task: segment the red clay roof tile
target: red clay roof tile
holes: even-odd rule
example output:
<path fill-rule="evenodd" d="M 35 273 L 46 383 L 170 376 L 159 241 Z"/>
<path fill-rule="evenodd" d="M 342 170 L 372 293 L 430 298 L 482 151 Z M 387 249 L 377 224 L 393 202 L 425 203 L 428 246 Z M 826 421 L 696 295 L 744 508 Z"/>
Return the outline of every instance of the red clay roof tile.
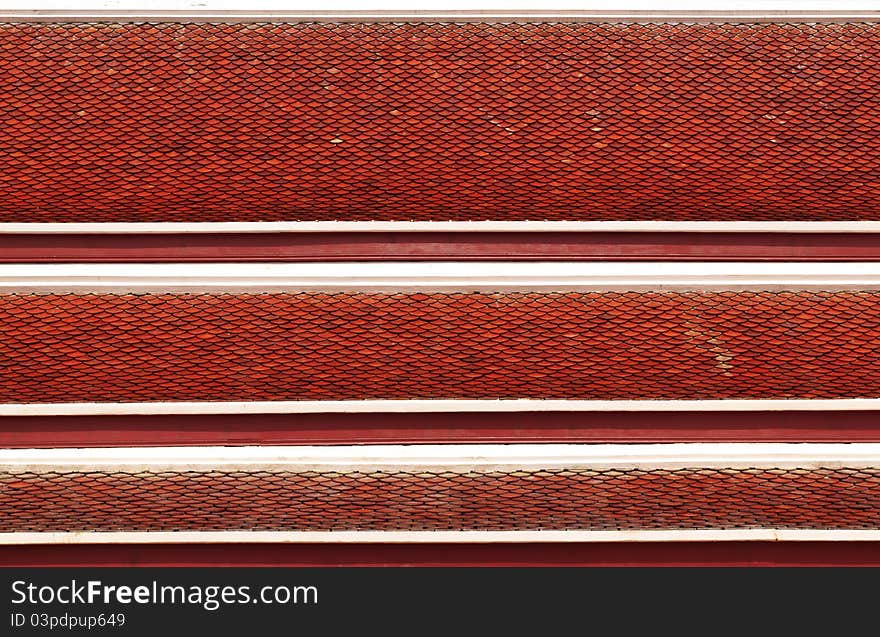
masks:
<path fill-rule="evenodd" d="M 807 469 L 559 470 L 443 472 L 215 472 L 209 471 L 124 473 L 120 472 L 0 473 L 0 532 L 79 531 L 207 531 L 230 530 L 279 531 L 403 530 L 410 531 L 463 530 L 586 530 L 722 528 L 813 528 L 874 529 L 880 514 L 880 472 L 876 469 L 844 468 L 815 468 Z"/>
<path fill-rule="evenodd" d="M 880 292 L 597 292 L 593 293 L 264 294 L 0 295 L 0 403 L 83 402 L 521 398 L 548 399 L 726 399 L 880 397 Z"/>
<path fill-rule="evenodd" d="M 516 220 L 880 220 L 880 24 L 439 24 L 162 24 L 1 24 L 0 68 L 0 221 Z"/>

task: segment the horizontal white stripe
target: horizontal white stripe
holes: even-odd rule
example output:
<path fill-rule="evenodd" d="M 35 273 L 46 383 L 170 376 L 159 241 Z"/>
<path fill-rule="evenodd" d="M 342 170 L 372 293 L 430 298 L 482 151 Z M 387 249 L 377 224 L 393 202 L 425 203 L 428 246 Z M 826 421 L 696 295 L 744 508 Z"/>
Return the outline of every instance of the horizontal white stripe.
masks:
<path fill-rule="evenodd" d="M 707 412 L 712 411 L 735 412 L 762 411 L 880 411 L 880 398 L 861 398 L 857 399 L 782 399 L 720 400 L 551 400 L 529 399 L 494 400 L 358 400 L 324 401 L 138 402 L 116 403 L 0 403 L 0 416 L 147 415 L 202 414 L 281 414 L 306 413 L 375 413 L 546 412 L 560 411 L 565 412 L 615 411 L 636 412 Z"/>
<path fill-rule="evenodd" d="M 84 10 L 185 10 L 190 9 L 213 10 L 299 11 L 312 14 L 330 11 L 390 12 L 412 11 L 422 13 L 431 13 L 436 10 L 450 13 L 499 10 L 528 12 L 554 10 L 577 11 L 599 11 L 607 9 L 609 3 L 596 0 L 553 0 L 552 4 L 538 0 L 451 0 L 420 2 L 409 0 L 325 0 L 319 3 L 312 0 L 256 0 L 246 3 L 241 0 L 4 0 L 2 7 L 8 9 L 33 10 Z M 771 11 L 876 10 L 876 4 L 868 0 L 747 0 L 628 0 L 625 5 L 627 11 L 652 12 L 675 10 L 720 11 Z"/>
<path fill-rule="evenodd" d="M 757 233 L 880 233 L 880 221 L 604 221 L 330 221 L 291 221 L 287 222 L 128 222 L 36 223 L 0 222 L 0 234 L 149 234 L 172 233 L 283 233 L 392 232 L 664 232 Z"/>
<path fill-rule="evenodd" d="M 724 18 L 728 21 L 748 21 L 773 19 L 802 20 L 820 20 L 840 18 L 863 19 L 876 15 L 876 6 L 864 0 L 841 0 L 838 4 L 825 0 L 774 0 L 743 0 L 737 3 L 730 0 L 677 0 L 671 3 L 662 3 L 655 0 L 631 0 L 625 10 L 610 10 L 604 3 L 557 0 L 550 8 L 534 0 L 484 0 L 478 5 L 460 0 L 447 0 L 441 3 L 414 8 L 412 3 L 399 0 L 328 0 L 318 9 L 314 3 L 262 0 L 246 5 L 239 0 L 160 0 L 151 4 L 140 0 L 91 0 L 87 3 L 59 0 L 7 0 L 2 12 L 13 19 L 48 19 L 62 17 L 77 19 L 129 18 L 211 20 L 271 19 L 343 21 L 348 20 L 440 20 L 444 21 L 483 20 L 624 20 L 628 21 L 657 20 L 689 21 Z"/>
<path fill-rule="evenodd" d="M 345 544 L 366 543 L 418 544 L 425 543 L 550 543 L 679 542 L 770 541 L 808 541 L 839 542 L 880 541 L 880 530 L 768 529 L 684 529 L 678 530 L 572 531 L 361 531 L 291 532 L 229 531 L 195 532 L 178 531 L 170 532 L 42 532 L 0 533 L 0 545 L 101 544 L 236 543 L 341 543 Z"/>
<path fill-rule="evenodd" d="M 651 23 L 663 22 L 679 24 L 702 23 L 740 23 L 773 22 L 798 23 L 829 22 L 860 22 L 880 20 L 880 15 L 875 11 L 857 12 L 838 11 L 832 12 L 777 11 L 758 12 L 744 11 L 716 12 L 707 11 L 681 12 L 674 11 L 641 13 L 631 12 L 510 12 L 496 11 L 474 12 L 413 11 L 403 12 L 358 12 L 214 11 L 81 11 L 58 11 L 20 12 L 0 10 L 0 22 L 181 22 L 194 23 L 203 22 L 246 23 L 285 22 L 455 22 L 530 22 Z"/>
<path fill-rule="evenodd" d="M 342 472 L 404 471 L 411 472 L 434 471 L 469 472 L 563 470 L 749 469 L 753 468 L 776 469 L 855 468 L 880 467 L 880 443 L 662 443 L 658 444 L 475 444 L 297 446 L 177 447 L 0 449 L 0 471 L 21 472 L 54 472 L 105 471 L 134 473 L 144 471 L 309 471 Z"/>
<path fill-rule="evenodd" d="M 336 263 L 275 263 L 29 264 L 0 264 L 0 293 L 54 293 L 247 292 L 409 292 L 420 291 L 453 292 L 559 291 L 738 290 L 880 290 L 880 262 L 775 262 L 358 262 Z"/>

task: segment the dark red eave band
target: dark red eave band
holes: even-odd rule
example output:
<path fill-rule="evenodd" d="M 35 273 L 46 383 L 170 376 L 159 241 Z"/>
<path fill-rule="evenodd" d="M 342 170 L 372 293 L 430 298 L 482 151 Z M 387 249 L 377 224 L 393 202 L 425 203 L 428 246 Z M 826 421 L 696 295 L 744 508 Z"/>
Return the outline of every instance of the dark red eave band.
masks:
<path fill-rule="evenodd" d="M 9 416 L 0 418 L 0 448 L 210 445 L 317 445 L 488 443 L 619 443 L 711 442 L 880 442 L 880 412 L 874 411 L 779 411 L 771 412 L 581 412 L 276 414 L 77 416 Z"/>
<path fill-rule="evenodd" d="M 880 233 L 598 232 L 344 232 L 307 233 L 289 232 L 229 233 L 157 233 L 106 234 L 22 233 L 0 234 L 0 262 L 182 262 L 397 260 L 608 260 L 768 260 L 880 261 Z"/>
<path fill-rule="evenodd" d="M 880 566 L 880 542 L 794 542 L 732 541 L 725 542 L 536 543 L 458 544 L 228 544 L 12 545 L 0 546 L 0 567 L 46 567 L 211 566 L 215 567 L 294 566 L 664 566 Z"/>

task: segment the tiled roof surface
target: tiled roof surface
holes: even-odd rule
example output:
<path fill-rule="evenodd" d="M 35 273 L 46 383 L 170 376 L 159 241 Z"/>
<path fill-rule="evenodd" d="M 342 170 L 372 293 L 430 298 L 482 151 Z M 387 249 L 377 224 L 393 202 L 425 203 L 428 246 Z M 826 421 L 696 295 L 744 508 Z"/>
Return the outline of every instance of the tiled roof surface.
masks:
<path fill-rule="evenodd" d="M 0 402 L 183 401 L 510 398 L 632 399 L 801 398 L 880 397 L 880 292 L 597 292 L 593 293 L 377 293 L 62 295 L 0 295 Z"/>
<path fill-rule="evenodd" d="M 309 24 L 162 24 L 0 24 L 0 221 L 461 220 L 479 219 L 586 220 L 880 220 L 880 24 Z"/>
<path fill-rule="evenodd" d="M 565 470 L 470 472 L 246 472 L 38 473 L 0 473 L 0 532 L 31 531 L 72 531 L 273 530 L 277 531 L 364 530 L 589 530 L 689 528 L 876 528 L 880 521 L 880 470 L 855 468 L 817 468 L 811 469 Z"/>

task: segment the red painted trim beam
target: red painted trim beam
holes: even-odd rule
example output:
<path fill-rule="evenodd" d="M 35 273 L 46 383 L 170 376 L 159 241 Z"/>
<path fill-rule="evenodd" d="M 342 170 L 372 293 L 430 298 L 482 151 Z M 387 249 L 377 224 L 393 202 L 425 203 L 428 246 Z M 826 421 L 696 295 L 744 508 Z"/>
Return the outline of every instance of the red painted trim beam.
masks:
<path fill-rule="evenodd" d="M 798 260 L 849 261 L 880 261 L 880 234 L 875 233 L 655 232 L 570 232 L 338 232 L 99 234 L 64 234 L 46 233 L 0 234 L 0 263 L 49 262 L 186 262 L 298 261 L 447 260 L 654 260 L 699 261 L 751 260 L 774 261 Z"/>
<path fill-rule="evenodd" d="M 0 567 L 45 567 L 214 566 L 218 567 L 301 566 L 570 566 L 880 566 L 880 542 L 750 542 L 567 543 L 479 544 L 282 544 L 72 545 L 0 546 Z"/>
<path fill-rule="evenodd" d="M 0 418 L 0 448 L 175 446 L 190 445 L 327 445 L 467 443 L 642 443 L 691 442 L 880 442 L 880 411 L 811 412 L 545 412 L 481 413 L 359 413 L 113 416 L 29 416 Z"/>

